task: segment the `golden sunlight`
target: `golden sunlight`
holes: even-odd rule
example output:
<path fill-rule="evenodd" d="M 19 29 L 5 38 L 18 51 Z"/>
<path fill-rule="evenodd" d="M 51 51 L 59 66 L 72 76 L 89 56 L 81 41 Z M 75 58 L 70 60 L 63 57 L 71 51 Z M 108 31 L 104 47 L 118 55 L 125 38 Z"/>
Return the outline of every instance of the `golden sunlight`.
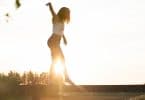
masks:
<path fill-rule="evenodd" d="M 54 69 L 55 73 L 57 76 L 61 76 L 64 77 L 64 69 L 63 65 L 60 60 L 56 60 L 58 61 L 55 63 L 55 68 Z"/>

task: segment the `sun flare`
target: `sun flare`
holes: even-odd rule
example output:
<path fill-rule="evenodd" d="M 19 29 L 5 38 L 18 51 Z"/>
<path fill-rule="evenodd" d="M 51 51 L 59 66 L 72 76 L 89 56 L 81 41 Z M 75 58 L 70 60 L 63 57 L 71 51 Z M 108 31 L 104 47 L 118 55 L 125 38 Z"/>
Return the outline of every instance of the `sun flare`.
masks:
<path fill-rule="evenodd" d="M 64 69 L 63 65 L 61 61 L 57 60 L 57 61 L 54 66 L 54 71 L 57 76 L 60 76 L 64 77 Z"/>

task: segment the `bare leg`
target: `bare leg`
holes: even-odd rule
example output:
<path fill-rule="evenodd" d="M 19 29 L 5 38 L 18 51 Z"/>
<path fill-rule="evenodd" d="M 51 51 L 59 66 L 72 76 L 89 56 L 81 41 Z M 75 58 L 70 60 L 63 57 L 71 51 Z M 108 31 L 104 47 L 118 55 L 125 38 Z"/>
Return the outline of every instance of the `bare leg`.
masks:
<path fill-rule="evenodd" d="M 62 48 L 59 48 L 59 52 L 61 60 L 62 64 L 63 62 L 64 72 L 65 82 L 67 82 L 72 85 L 74 85 L 74 84 L 70 79 L 68 73 L 67 68 L 65 64 L 65 58 L 61 49 Z"/>
<path fill-rule="evenodd" d="M 63 53 L 59 45 L 55 45 L 57 46 L 53 47 L 50 49 L 51 51 L 52 63 L 50 69 L 50 79 L 53 80 L 55 76 L 54 67 L 55 64 L 57 59 L 61 60 L 62 63 L 64 68 L 62 69 L 64 69 L 64 73 L 62 74 L 64 74 L 65 82 L 67 82 L 72 85 L 74 85 L 74 83 L 70 80 L 67 70 L 65 63 L 65 58 Z"/>
<path fill-rule="evenodd" d="M 55 48 L 50 48 L 51 54 L 52 63 L 51 63 L 49 71 L 49 78 L 51 83 L 53 83 L 53 82 L 55 79 L 55 62 L 57 61 L 55 61 L 57 57 L 56 55 L 56 51 Z"/>
<path fill-rule="evenodd" d="M 49 72 L 49 79 L 52 80 L 53 80 L 54 76 L 54 66 L 55 65 L 51 64 Z"/>

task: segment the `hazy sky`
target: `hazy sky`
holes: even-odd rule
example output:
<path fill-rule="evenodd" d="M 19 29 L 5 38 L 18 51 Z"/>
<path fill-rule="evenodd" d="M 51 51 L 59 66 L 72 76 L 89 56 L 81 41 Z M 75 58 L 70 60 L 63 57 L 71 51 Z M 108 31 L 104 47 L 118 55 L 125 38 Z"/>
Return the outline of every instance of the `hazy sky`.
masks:
<path fill-rule="evenodd" d="M 49 66 L 51 62 L 49 49 L 47 46 L 47 40 L 51 33 L 52 26 L 51 23 L 51 15 L 49 11 L 49 8 L 44 5 L 50 1 L 53 5 L 57 13 L 60 7 L 65 6 L 69 7 L 71 11 L 71 20 L 70 24 L 66 26 L 65 33 L 68 40 L 68 45 L 66 46 L 62 45 L 66 59 L 66 61 L 70 77 L 75 83 L 80 84 L 141 84 L 145 83 L 145 20 L 145 0 L 76 0 L 78 1 L 72 0 L 21 0 L 22 6 L 16 10 L 14 6 L 14 0 L 0 0 L 0 72 L 7 72 L 10 70 L 15 70 L 21 72 L 30 70 L 38 72 L 47 71 L 49 70 Z M 9 19 L 4 16 L 7 12 L 11 14 Z M 8 20 L 8 23 L 5 21 Z"/>

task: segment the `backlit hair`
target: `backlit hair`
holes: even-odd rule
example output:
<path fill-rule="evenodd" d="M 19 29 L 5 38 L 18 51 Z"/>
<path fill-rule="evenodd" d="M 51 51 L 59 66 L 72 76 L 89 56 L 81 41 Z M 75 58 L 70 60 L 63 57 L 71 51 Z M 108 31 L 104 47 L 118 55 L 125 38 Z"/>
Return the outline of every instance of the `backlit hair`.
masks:
<path fill-rule="evenodd" d="M 70 19 L 70 12 L 69 8 L 65 7 L 62 7 L 58 12 L 57 14 L 62 22 L 64 22 L 69 23 Z"/>

